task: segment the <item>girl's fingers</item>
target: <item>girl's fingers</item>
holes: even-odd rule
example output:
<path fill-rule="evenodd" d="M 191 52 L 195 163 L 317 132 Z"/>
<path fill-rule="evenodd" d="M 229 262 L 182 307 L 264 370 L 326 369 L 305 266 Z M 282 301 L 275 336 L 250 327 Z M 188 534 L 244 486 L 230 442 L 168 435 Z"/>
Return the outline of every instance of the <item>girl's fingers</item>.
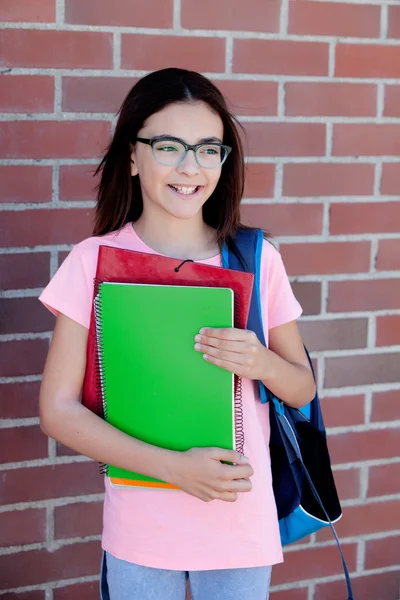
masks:
<path fill-rule="evenodd" d="M 204 355 L 204 359 L 211 363 L 235 374 L 240 377 L 246 377 L 245 371 L 245 367 L 241 364 L 219 359 L 211 355 Z"/>
<path fill-rule="evenodd" d="M 203 337 L 205 336 L 196 336 L 196 342 L 195 349 L 201 352 L 207 353 L 216 350 L 242 354 L 250 349 L 247 345 L 242 342 L 225 341 L 216 339 L 208 338 Z M 197 340 L 198 337 L 202 339 Z"/>
<path fill-rule="evenodd" d="M 221 340 L 236 341 L 244 341 L 249 339 L 249 335 L 256 335 L 249 331 L 235 328 L 202 328 L 200 331 L 200 335 L 205 336 L 211 338 L 216 338 Z"/>

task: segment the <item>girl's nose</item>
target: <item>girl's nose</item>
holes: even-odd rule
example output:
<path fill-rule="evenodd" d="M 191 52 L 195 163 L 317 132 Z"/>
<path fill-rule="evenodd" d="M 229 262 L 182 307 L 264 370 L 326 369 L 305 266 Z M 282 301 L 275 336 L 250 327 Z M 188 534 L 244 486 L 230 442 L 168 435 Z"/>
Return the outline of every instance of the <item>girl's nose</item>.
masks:
<path fill-rule="evenodd" d="M 181 173 L 184 173 L 188 175 L 194 175 L 199 172 L 200 168 L 195 158 L 194 152 L 191 150 L 189 150 L 186 155 L 183 161 L 177 165 L 176 170 Z"/>

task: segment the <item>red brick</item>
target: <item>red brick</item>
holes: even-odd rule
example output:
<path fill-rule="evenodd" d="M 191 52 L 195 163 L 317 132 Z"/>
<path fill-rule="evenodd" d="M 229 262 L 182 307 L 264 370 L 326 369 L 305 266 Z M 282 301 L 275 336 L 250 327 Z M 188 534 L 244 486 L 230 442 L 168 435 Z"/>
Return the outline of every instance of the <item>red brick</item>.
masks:
<path fill-rule="evenodd" d="M 0 391 L 1 402 L 0 405 L 0 419 L 26 418 L 38 416 L 38 403 L 40 382 L 22 382 L 18 383 L 1 384 Z"/>
<path fill-rule="evenodd" d="M 234 43 L 233 58 L 233 72 L 264 74 L 289 75 L 321 76 L 328 75 L 329 50 L 327 43 L 303 42 L 280 40 L 235 39 Z"/>
<path fill-rule="evenodd" d="M 245 153 L 251 156 L 323 156 L 325 152 L 325 143 L 326 129 L 324 124 L 316 123 L 282 123 L 274 122 L 272 123 L 245 123 L 246 138 L 244 140 Z"/>
<path fill-rule="evenodd" d="M 0 450 L 1 462 L 16 462 L 28 460 L 40 459 L 48 457 L 48 438 L 42 432 L 39 426 L 27 426 L 23 427 L 4 428 L 0 429 Z"/>
<path fill-rule="evenodd" d="M 380 383 L 397 382 L 399 373 L 400 353 L 386 353 L 382 354 L 364 355 L 355 356 L 326 358 L 325 384 L 326 388 L 353 386 L 360 385 L 370 385 Z"/>
<path fill-rule="evenodd" d="M 244 197 L 247 198 L 273 197 L 274 193 L 275 175 L 275 165 L 262 163 L 248 163 L 246 166 L 246 173 Z"/>
<path fill-rule="evenodd" d="M 41 542 L 46 540 L 46 509 L 27 509 L 0 513 L 0 527 L 1 533 L 0 542 L 0 546 L 12 546 L 36 543 Z"/>
<path fill-rule="evenodd" d="M 385 85 L 384 112 L 384 116 L 389 117 L 400 117 L 400 109 L 399 105 L 400 101 L 400 85 Z"/>
<path fill-rule="evenodd" d="M 213 83 L 218 87 L 224 96 L 232 113 L 243 116 L 248 115 L 252 116 L 265 115 L 277 115 L 278 101 L 278 85 L 276 82 L 260 81 L 235 80 L 215 80 Z"/>
<path fill-rule="evenodd" d="M 400 155 L 400 125 L 388 124 L 335 124 L 333 134 L 333 155 L 342 156 L 358 156 L 381 155 Z"/>
<path fill-rule="evenodd" d="M 285 88 L 286 92 L 285 97 L 286 114 L 292 116 L 347 116 L 352 117 L 375 116 L 377 109 L 377 86 L 370 84 L 332 83 L 295 82 L 286 84 Z"/>
<path fill-rule="evenodd" d="M 379 240 L 378 251 L 376 262 L 376 270 L 400 270 L 400 239 L 385 239 L 383 240 Z"/>
<path fill-rule="evenodd" d="M 400 38 L 400 11 L 399 6 L 389 6 L 388 27 L 388 38 Z"/>
<path fill-rule="evenodd" d="M 9 594 L 2 595 L 2 600 L 45 600 L 45 590 L 36 590 L 29 592 L 21 592 L 19 593 L 13 592 Z"/>
<path fill-rule="evenodd" d="M 385 316 L 377 317 L 376 325 L 377 329 L 376 336 L 376 346 L 383 346 L 400 345 L 400 315 L 391 315 L 389 316 Z"/>
<path fill-rule="evenodd" d="M 359 318 L 355 319 L 341 319 L 308 321 L 300 321 L 299 325 L 301 334 L 305 344 L 311 351 L 359 348 L 365 348 L 367 342 L 368 320 Z"/>
<path fill-rule="evenodd" d="M 122 34 L 121 65 L 123 69 L 150 70 L 156 70 L 172 66 L 203 72 L 225 72 L 225 39 L 215 37 L 211 38 L 182 36 L 171 38 L 171 36 L 153 35 Z"/>
<path fill-rule="evenodd" d="M 124 98 L 137 81 L 137 78 L 125 77 L 88 77 L 63 77 L 62 86 L 62 108 L 64 112 L 116 113 L 120 107 Z"/>
<path fill-rule="evenodd" d="M 94 177 L 94 172 L 96 168 L 96 165 L 64 165 L 60 167 L 59 181 L 60 187 L 60 200 L 65 201 L 93 201 L 96 197 L 96 192 L 95 188 L 99 181 L 99 176 Z"/>
<path fill-rule="evenodd" d="M 303 315 L 315 315 L 321 313 L 321 283 L 315 282 L 292 282 L 292 288 L 296 297 L 303 309 Z"/>
<path fill-rule="evenodd" d="M 217 3 L 212 0 L 204 0 L 200 3 L 196 0 L 182 0 L 181 17 L 181 23 L 182 27 L 190 29 L 236 30 L 279 33 L 280 11 L 280 0 L 268 0 L 268 3 L 261 0 L 249 0 L 245 3 L 240 0 L 221 0 Z"/>
<path fill-rule="evenodd" d="M 352 281 L 330 282 L 328 289 L 329 294 L 328 299 L 328 311 L 336 312 L 365 311 L 369 311 L 400 308 L 400 281 L 397 279 L 382 279 L 378 280 L 364 280 Z"/>
<path fill-rule="evenodd" d="M 339 43 L 336 48 L 335 66 L 336 64 L 335 77 L 353 77 L 362 78 L 366 77 L 377 78 L 398 78 L 400 75 L 400 46 L 372 44 L 353 44 Z"/>
<path fill-rule="evenodd" d="M 390 390 L 392 391 L 380 392 L 375 392 L 372 397 L 372 404 L 371 421 L 388 421 L 400 419 L 400 390 Z"/>
<path fill-rule="evenodd" d="M 110 123 L 103 121 L 62 121 L 18 121 L 16 122 L 4 122 L 0 124 L 0 134 L 3 139 L 0 158 L 92 158 L 100 155 L 109 139 L 110 131 Z"/>
<path fill-rule="evenodd" d="M 346 470 L 335 470 L 334 475 L 335 482 L 337 489 L 339 498 L 342 500 L 349 499 L 358 499 L 360 496 L 360 473 L 359 469 L 350 469 Z"/>
<path fill-rule="evenodd" d="M 397 455 L 400 441 L 400 429 L 391 428 L 366 431 L 346 433 L 330 435 L 328 442 L 331 457 L 333 463 L 338 464 L 371 460 L 390 458 Z"/>
<path fill-rule="evenodd" d="M 312 548 L 295 551 L 285 552 L 285 562 L 274 566 L 272 574 L 272 585 L 276 585 L 319 577 L 329 576 L 341 573 L 342 567 L 336 546 L 324 547 Z M 342 548 L 351 571 L 355 568 L 356 560 L 356 544 L 344 544 Z"/>
<path fill-rule="evenodd" d="M 352 585 L 354 597 L 364 600 L 378 600 L 378 598 L 383 600 L 397 600 L 400 581 L 400 570 L 385 573 L 362 576 L 352 576 Z M 328 583 L 316 584 L 314 600 L 337 600 L 344 597 L 345 592 L 344 581 L 337 581 Z"/>
<path fill-rule="evenodd" d="M 55 539 L 82 537 L 100 534 L 101 532 L 102 522 L 103 502 L 89 502 L 87 503 L 77 503 L 60 506 L 55 508 Z"/>
<path fill-rule="evenodd" d="M 55 0 L 42 0 L 39 2 L 28 2 L 25 0 L 2 0 L 0 7 L 0 21 L 11 22 L 54 22 L 56 17 L 56 11 Z"/>
<path fill-rule="evenodd" d="M 36 550 L 0 556 L 0 570 L 3 574 L 1 584 L 4 589 L 42 584 L 47 582 L 93 575 L 98 574 L 101 556 L 100 545 L 97 541 L 67 545 L 51 552 L 44 550 Z"/>
<path fill-rule="evenodd" d="M 170 28 L 173 24 L 173 0 L 151 0 L 147 2 L 140 0 L 115 0 L 111 3 L 107 0 L 85 0 L 85 3 L 80 0 L 66 0 L 65 5 L 65 22 L 75 24 L 109 26 L 164 28 Z"/>
<path fill-rule="evenodd" d="M 308 588 L 303 588 L 301 589 L 286 590 L 279 592 L 271 592 L 269 596 L 269 600 L 308 600 Z"/>
<path fill-rule="evenodd" d="M 344 3 L 322 2 L 290 0 L 289 5 L 289 14 L 288 33 L 292 34 L 303 35 L 354 37 L 380 37 L 380 6 L 354 5 Z"/>
<path fill-rule="evenodd" d="M 307 196 L 339 196 L 362 195 L 372 195 L 374 188 L 374 166 L 371 164 L 362 164 L 314 163 L 312 164 L 288 164 L 284 165 L 284 173 L 283 192 L 284 196 L 302 197 Z"/>
<path fill-rule="evenodd" d="M 382 568 L 384 567 L 398 565 L 398 560 L 400 544 L 400 536 L 391 536 L 385 539 L 366 540 L 365 557 L 365 570 Z"/>
<path fill-rule="evenodd" d="M 348 506 L 343 509 L 343 517 L 335 526 L 339 537 L 359 536 L 379 532 L 395 530 L 400 528 L 400 501 L 390 501 L 367 504 L 364 503 L 357 506 Z M 328 528 L 317 533 L 317 541 L 323 541 L 330 540 L 332 535 Z M 383 599 L 383 596 L 375 596 L 373 600 L 377 600 L 378 597 Z"/>
<path fill-rule="evenodd" d="M 112 68 L 113 60 L 113 38 L 111 33 L 51 30 L 5 29 L 2 33 L 0 44 L 0 54 L 2 58 L 2 64 L 8 67 L 68 68 L 105 68 Z"/>
<path fill-rule="evenodd" d="M 54 108 L 54 78 L 49 76 L 29 75 L 11 76 L 3 75 L 0 79 L 0 112 L 22 113 L 31 112 L 53 112 Z"/>
<path fill-rule="evenodd" d="M 27 340 L 0 342 L 0 377 L 10 377 L 32 375 L 40 375 L 43 371 L 44 364 L 48 349 L 48 340 L 44 339 L 37 339 L 33 340 Z"/>
<path fill-rule="evenodd" d="M 48 281 L 50 276 L 50 254 L 45 252 L 40 252 L 36 253 L 6 254 L 0 254 L 0 289 L 15 289 L 44 287 Z"/>
<path fill-rule="evenodd" d="M 38 301 L 36 297 L 31 298 L 4 298 L 0 299 L 0 313 L 3 319 L 0 323 L 0 334 L 25 333 L 34 333 L 48 331 L 54 329 L 54 318 L 49 311 L 44 308 Z"/>
<path fill-rule="evenodd" d="M 321 398 L 321 406 L 326 427 L 337 427 L 361 424 L 364 424 L 364 405 L 365 399 L 364 395 L 348 395 L 342 396 L 325 397 Z"/>
<path fill-rule="evenodd" d="M 48 466 L 23 468 L 0 472 L 0 500 L 2 505 L 12 504 L 22 502 L 27 502 L 80 495 L 101 493 L 104 488 L 103 478 L 100 474 L 98 464 L 93 461 L 87 462 L 77 462 Z"/>
<path fill-rule="evenodd" d="M 366 233 L 383 233 L 398 232 L 398 225 L 400 218 L 400 202 L 373 202 L 369 203 L 335 203 L 331 204 L 330 213 L 330 233 L 334 235 Z"/>
<path fill-rule="evenodd" d="M 71 600 L 71 598 L 81 599 L 88 600 L 99 600 L 99 583 L 96 581 L 85 583 L 75 584 L 60 588 L 56 588 L 53 592 L 53 596 L 54 600 Z"/>
<path fill-rule="evenodd" d="M 52 167 L 48 166 L 18 165 L 5 165 L 0 167 L 0 179 L 2 183 L 0 190 L 0 201 L 8 203 L 27 203 L 50 202 L 52 198 Z"/>
<path fill-rule="evenodd" d="M 255 205 L 247 204 L 242 207 L 243 222 L 247 225 L 264 228 L 274 236 L 307 235 L 320 234 L 322 227 L 322 205 L 314 204 L 291 204 Z"/>
<path fill-rule="evenodd" d="M 369 467 L 368 496 L 371 497 L 400 494 L 400 463 L 391 464 Z"/>
<path fill-rule="evenodd" d="M 370 265 L 370 242 L 322 242 L 320 243 L 314 243 L 280 244 L 280 250 L 289 275 L 307 275 L 316 274 L 349 273 L 368 272 Z"/>
<path fill-rule="evenodd" d="M 0 236 L 3 247 L 14 246 L 28 246 L 77 243 L 90 235 L 92 227 L 92 209 L 50 209 L 48 210 L 32 210 L 21 212 L 12 211 L 3 213 L 0 225 Z"/>
<path fill-rule="evenodd" d="M 381 194 L 388 195 L 400 195 L 400 163 L 383 163 L 382 168 Z M 400 96 L 399 101 L 400 103 Z"/>

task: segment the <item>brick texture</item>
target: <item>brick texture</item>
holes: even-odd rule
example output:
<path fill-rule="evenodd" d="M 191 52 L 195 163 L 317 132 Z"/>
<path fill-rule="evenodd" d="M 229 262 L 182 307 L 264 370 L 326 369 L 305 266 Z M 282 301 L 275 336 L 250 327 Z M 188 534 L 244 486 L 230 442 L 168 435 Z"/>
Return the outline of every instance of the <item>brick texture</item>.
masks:
<path fill-rule="evenodd" d="M 400 5 L 384 0 L 202 0 L 85 0 L 0 1 L 0 374 L 0 539 L 0 595 L 3 600 L 98 599 L 103 480 L 96 462 L 84 461 L 64 444 L 46 439 L 39 426 L 39 387 L 54 318 L 36 299 L 74 244 L 91 235 L 98 178 L 92 176 L 107 147 L 121 103 L 138 78 L 155 69 L 174 66 L 200 71 L 210 78 L 225 96 L 229 110 L 238 118 L 247 162 L 242 221 L 265 230 L 281 253 L 295 295 L 304 310 L 298 326 L 315 365 L 336 484 L 343 507 L 343 517 L 337 527 L 351 571 L 355 597 L 364 600 L 399 600 L 400 460 L 400 276 Z M 285 553 L 285 563 L 274 569 L 270 600 L 336 600 L 346 595 L 337 548 L 323 543 L 333 538 L 327 528 L 316 535 L 316 547 L 308 537 Z"/>

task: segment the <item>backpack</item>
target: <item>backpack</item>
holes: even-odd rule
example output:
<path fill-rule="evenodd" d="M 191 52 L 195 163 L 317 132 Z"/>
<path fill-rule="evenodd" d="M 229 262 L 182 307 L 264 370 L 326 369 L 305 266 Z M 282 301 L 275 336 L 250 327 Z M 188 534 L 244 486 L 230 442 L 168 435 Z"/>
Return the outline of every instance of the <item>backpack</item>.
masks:
<path fill-rule="evenodd" d="M 259 381 L 261 403 L 268 403 L 270 414 L 270 448 L 273 488 L 277 508 L 282 545 L 290 544 L 327 526 L 331 527 L 339 548 L 346 580 L 348 600 L 354 600 L 347 567 L 333 523 L 341 519 L 341 509 L 333 477 L 318 392 L 309 404 L 299 409 L 286 405 Z M 266 346 L 262 320 L 260 297 L 260 279 L 261 255 L 264 235 L 262 230 L 242 228 L 237 231 L 234 242 L 238 255 L 231 246 L 224 245 L 222 249 L 223 267 L 232 269 L 254 273 L 254 283 L 247 328 L 255 332 L 260 342 Z M 305 349 L 314 377 L 314 372 L 308 351 Z"/>

